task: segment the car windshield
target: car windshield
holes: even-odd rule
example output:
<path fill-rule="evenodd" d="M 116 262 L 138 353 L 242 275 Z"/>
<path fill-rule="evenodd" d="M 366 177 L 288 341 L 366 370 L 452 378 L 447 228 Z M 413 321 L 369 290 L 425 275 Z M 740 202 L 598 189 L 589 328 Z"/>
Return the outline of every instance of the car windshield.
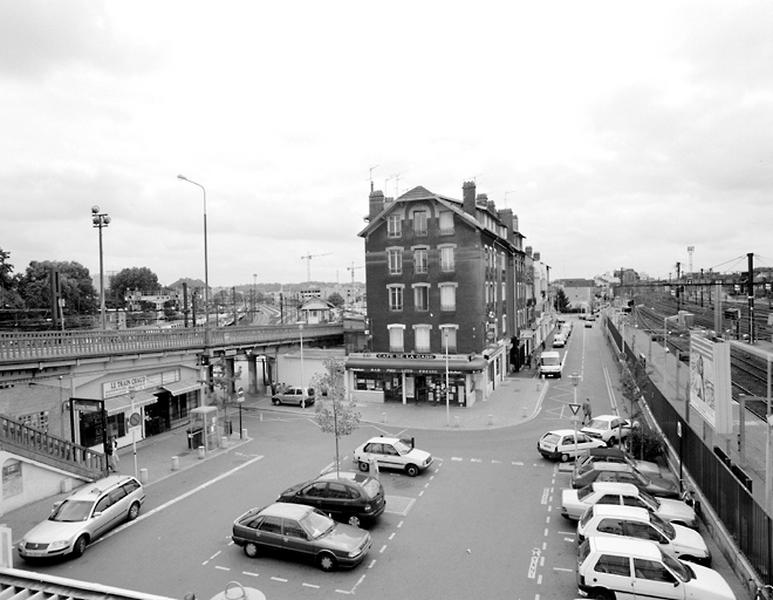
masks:
<path fill-rule="evenodd" d="M 577 494 L 579 500 L 583 500 L 586 497 L 593 492 L 593 488 L 591 484 L 587 485 L 586 485 L 578 490 Z"/>
<path fill-rule="evenodd" d="M 315 539 L 324 535 L 330 531 L 335 526 L 335 522 L 325 515 L 315 511 L 311 511 L 304 517 L 300 521 L 301 526 L 309 535 L 311 539 Z"/>
<path fill-rule="evenodd" d="M 89 516 L 94 503 L 91 501 L 66 500 L 56 507 L 47 520 L 55 521 L 72 522 L 85 521 Z"/>
<path fill-rule="evenodd" d="M 363 487 L 367 495 L 368 499 L 372 499 L 377 497 L 380 491 L 381 487 L 380 482 L 373 478 L 369 478 L 364 482 Z"/>
<path fill-rule="evenodd" d="M 604 419 L 593 419 L 587 427 L 587 428 L 594 429 L 605 430 L 609 429 L 610 422 Z"/>
<path fill-rule="evenodd" d="M 401 440 L 399 440 L 394 443 L 394 447 L 401 456 L 407 454 L 411 451 L 412 447 Z"/>
<path fill-rule="evenodd" d="M 553 444 L 557 444 L 560 438 L 560 436 L 554 433 L 548 433 L 543 436 L 542 441 L 545 443 Z"/>
<path fill-rule="evenodd" d="M 661 554 L 663 562 L 666 566 L 680 578 L 684 583 L 696 577 L 694 573 L 687 564 L 669 555 L 661 550 Z"/>
<path fill-rule="evenodd" d="M 541 359 L 541 361 L 542 365 L 549 366 L 555 366 L 560 365 L 560 358 L 558 357 L 554 357 L 550 356 L 544 357 L 544 355 Z"/>
<path fill-rule="evenodd" d="M 654 513 L 650 513 L 650 518 L 652 523 L 666 535 L 670 540 L 674 540 L 676 536 L 676 532 L 672 524 L 666 521 Z"/>
<path fill-rule="evenodd" d="M 647 492 L 640 489 L 639 492 L 639 497 L 642 502 L 647 506 L 647 508 L 654 512 L 660 507 L 660 503 L 657 498 L 651 495 Z"/>

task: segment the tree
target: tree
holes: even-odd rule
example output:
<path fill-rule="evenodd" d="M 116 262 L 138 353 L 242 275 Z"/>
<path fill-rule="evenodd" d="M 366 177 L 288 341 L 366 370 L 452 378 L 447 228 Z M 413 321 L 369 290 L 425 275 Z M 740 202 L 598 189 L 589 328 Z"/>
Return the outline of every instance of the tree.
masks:
<path fill-rule="evenodd" d="M 9 263 L 10 253 L 0 249 L 0 308 L 20 308 L 23 304 L 22 299 L 18 291 L 19 275 L 13 275 L 14 265 Z"/>
<path fill-rule="evenodd" d="M 24 275 L 19 279 L 19 292 L 27 308 L 52 308 L 52 303 L 50 278 L 53 270 L 58 271 L 65 314 L 94 314 L 98 308 L 98 296 L 88 269 L 76 262 L 48 261 L 32 261 L 27 268 Z"/>
<path fill-rule="evenodd" d="M 338 292 L 333 292 L 327 299 L 328 302 L 333 305 L 337 308 L 339 308 L 345 304 L 345 300 Z"/>
<path fill-rule="evenodd" d="M 567 312 L 569 306 L 569 302 L 563 289 L 558 288 L 556 294 L 556 299 L 555 301 L 556 305 L 556 309 L 560 312 Z"/>
<path fill-rule="evenodd" d="M 124 269 L 111 277 L 109 285 L 110 295 L 114 300 L 118 307 L 125 307 L 125 297 L 127 290 L 139 290 L 147 294 L 155 293 L 160 287 L 157 275 L 146 267 L 133 267 Z"/>
<path fill-rule="evenodd" d="M 343 360 L 334 357 L 324 360 L 325 372 L 316 374 L 313 379 L 313 385 L 317 392 L 317 402 L 315 416 L 315 421 L 322 431 L 326 433 L 333 433 L 335 437 L 335 455 L 336 473 L 338 473 L 340 464 L 339 443 L 339 437 L 349 435 L 356 430 L 360 422 L 360 414 L 354 401 L 346 401 L 345 396 L 344 375 L 345 369 Z M 326 394 L 326 400 L 322 396 Z"/>

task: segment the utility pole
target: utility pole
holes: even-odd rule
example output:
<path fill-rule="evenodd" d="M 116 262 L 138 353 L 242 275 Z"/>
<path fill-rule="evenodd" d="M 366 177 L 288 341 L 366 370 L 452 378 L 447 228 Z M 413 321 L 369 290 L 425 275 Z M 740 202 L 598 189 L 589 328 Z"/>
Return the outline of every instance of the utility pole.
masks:
<path fill-rule="evenodd" d="M 681 288 L 680 279 L 681 278 L 680 271 L 681 263 L 677 261 L 675 266 L 676 268 L 676 278 L 677 282 L 676 287 L 677 309 L 677 314 L 681 308 L 680 301 L 681 303 L 680 286 Z"/>
<path fill-rule="evenodd" d="M 747 253 L 748 265 L 748 276 L 747 289 L 749 312 L 749 341 L 752 345 L 755 341 L 754 334 L 755 334 L 754 327 L 754 298 L 753 267 L 753 253 Z"/>

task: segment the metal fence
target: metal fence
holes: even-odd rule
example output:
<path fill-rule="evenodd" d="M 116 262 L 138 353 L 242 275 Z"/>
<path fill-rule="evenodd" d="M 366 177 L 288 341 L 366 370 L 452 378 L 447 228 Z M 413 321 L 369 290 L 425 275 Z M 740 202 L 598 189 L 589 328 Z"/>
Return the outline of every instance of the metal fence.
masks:
<path fill-rule="evenodd" d="M 773 583 L 771 578 L 773 553 L 770 546 L 773 541 L 773 522 L 762 507 L 754 499 L 748 488 L 733 473 L 729 465 L 696 434 L 654 383 L 646 375 L 646 370 L 627 343 L 624 348 L 626 362 L 637 378 L 644 400 L 667 440 L 680 457 L 683 467 L 690 475 L 696 486 L 718 516 L 724 526 L 762 581 L 767 584 Z M 619 349 L 621 337 L 611 320 L 606 319 L 609 332 Z"/>

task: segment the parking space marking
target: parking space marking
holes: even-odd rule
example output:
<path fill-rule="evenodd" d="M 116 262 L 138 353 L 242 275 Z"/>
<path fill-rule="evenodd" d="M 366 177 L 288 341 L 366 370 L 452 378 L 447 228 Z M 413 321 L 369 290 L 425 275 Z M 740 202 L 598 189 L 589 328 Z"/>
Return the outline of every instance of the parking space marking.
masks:
<path fill-rule="evenodd" d="M 274 581 L 286 583 L 288 582 L 288 579 L 274 576 L 271 576 L 270 579 Z"/>
<path fill-rule="evenodd" d="M 302 586 L 311 588 L 316 589 L 320 589 L 321 586 L 315 584 L 305 583 L 307 582 L 302 582 Z"/>
<path fill-rule="evenodd" d="M 372 559 L 367 568 L 370 569 L 376 564 L 376 559 Z"/>
<path fill-rule="evenodd" d="M 380 548 L 379 553 L 383 553 L 386 550 L 387 546 L 386 544 Z"/>
<path fill-rule="evenodd" d="M 242 574 L 247 576 L 254 577 L 258 577 L 259 575 L 258 573 L 246 571 L 242 571 Z"/>
<path fill-rule="evenodd" d="M 451 460 L 455 462 L 458 462 L 463 461 L 463 458 L 459 457 L 451 457 Z"/>
<path fill-rule="evenodd" d="M 231 570 L 230 567 L 226 567 L 218 565 L 217 566 L 216 564 L 215 569 L 226 571 L 230 571 Z"/>
<path fill-rule="evenodd" d="M 408 512 L 416 501 L 416 499 L 407 497 L 399 496 L 386 495 L 386 504 L 385 513 L 394 514 L 406 517 Z"/>

